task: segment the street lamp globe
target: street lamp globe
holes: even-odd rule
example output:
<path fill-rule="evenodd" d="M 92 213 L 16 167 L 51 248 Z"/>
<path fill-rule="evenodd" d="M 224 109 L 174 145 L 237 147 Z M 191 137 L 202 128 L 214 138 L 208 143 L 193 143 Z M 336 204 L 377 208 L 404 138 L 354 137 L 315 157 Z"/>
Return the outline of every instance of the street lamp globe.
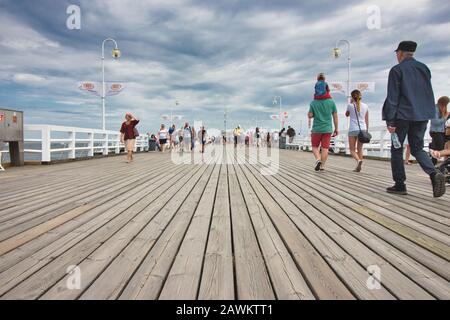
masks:
<path fill-rule="evenodd" d="M 116 59 L 120 58 L 121 54 L 120 50 L 117 48 L 116 48 L 112 50 L 112 56 L 115 60 Z"/>
<path fill-rule="evenodd" d="M 334 58 L 337 59 L 341 56 L 341 49 L 337 47 L 333 49 Z"/>

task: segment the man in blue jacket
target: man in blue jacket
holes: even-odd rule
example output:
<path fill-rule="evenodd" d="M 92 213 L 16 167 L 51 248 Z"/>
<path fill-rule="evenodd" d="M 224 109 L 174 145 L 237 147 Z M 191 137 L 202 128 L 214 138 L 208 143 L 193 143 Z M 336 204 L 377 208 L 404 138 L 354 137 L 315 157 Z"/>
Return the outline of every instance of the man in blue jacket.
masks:
<path fill-rule="evenodd" d="M 417 160 L 424 171 L 430 176 L 433 189 L 433 197 L 440 197 L 445 194 L 445 177 L 434 166 L 431 159 L 424 150 L 424 137 L 428 121 L 436 117 L 434 96 L 431 81 L 431 72 L 426 65 L 414 59 L 414 53 L 417 47 L 417 43 L 410 41 L 402 41 L 396 51 L 398 64 L 391 69 L 389 75 L 387 96 L 383 108 L 383 120 L 386 121 L 389 133 L 397 133 L 402 147 L 396 150 L 392 143 L 391 152 L 391 163 L 393 178 L 395 186 L 387 188 L 387 192 L 392 193 L 406 195 L 407 191 L 405 183 L 406 179 L 403 157 L 403 143 L 407 135 L 411 150 L 411 153 Z"/>

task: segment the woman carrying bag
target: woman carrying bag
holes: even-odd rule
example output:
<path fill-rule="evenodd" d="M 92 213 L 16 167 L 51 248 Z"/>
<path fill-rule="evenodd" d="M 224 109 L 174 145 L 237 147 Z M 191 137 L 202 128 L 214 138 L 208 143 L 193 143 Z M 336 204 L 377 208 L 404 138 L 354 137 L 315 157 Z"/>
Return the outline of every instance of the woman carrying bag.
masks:
<path fill-rule="evenodd" d="M 352 156 L 357 162 L 357 166 L 353 172 L 360 172 L 362 168 L 363 158 L 363 143 L 369 143 L 371 139 L 371 135 L 368 133 L 369 121 L 369 113 L 368 106 L 362 102 L 362 95 L 359 90 L 355 90 L 351 92 L 352 103 L 348 105 L 346 113 L 346 117 L 350 117 L 350 124 L 349 128 L 348 137 L 350 152 Z"/>
<path fill-rule="evenodd" d="M 139 133 L 136 126 L 140 121 L 134 117 L 131 113 L 126 113 L 125 117 L 125 121 L 123 122 L 120 130 L 121 134 L 121 142 L 124 143 L 127 154 L 127 163 L 131 163 L 134 160 L 133 153 L 135 147 L 135 143 L 136 139 L 139 135 Z"/>

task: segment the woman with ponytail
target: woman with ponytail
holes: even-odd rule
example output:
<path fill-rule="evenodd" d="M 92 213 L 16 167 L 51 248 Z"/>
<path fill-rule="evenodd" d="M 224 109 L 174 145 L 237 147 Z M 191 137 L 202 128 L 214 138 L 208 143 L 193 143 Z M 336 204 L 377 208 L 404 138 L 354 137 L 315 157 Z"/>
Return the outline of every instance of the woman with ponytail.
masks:
<path fill-rule="evenodd" d="M 348 134 L 348 137 L 350 152 L 352 156 L 357 162 L 355 172 L 360 172 L 362 168 L 363 158 L 363 143 L 360 142 L 358 138 L 360 131 L 367 131 L 369 126 L 369 115 L 368 106 L 362 102 L 362 93 L 358 90 L 354 90 L 351 94 L 351 103 L 347 106 L 346 116 L 350 118 L 350 122 Z"/>

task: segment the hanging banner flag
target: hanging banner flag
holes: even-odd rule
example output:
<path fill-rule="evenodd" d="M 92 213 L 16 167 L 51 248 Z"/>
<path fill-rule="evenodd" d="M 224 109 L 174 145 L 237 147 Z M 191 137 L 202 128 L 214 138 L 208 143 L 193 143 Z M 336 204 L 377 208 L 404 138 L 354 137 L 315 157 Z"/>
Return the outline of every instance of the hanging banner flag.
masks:
<path fill-rule="evenodd" d="M 351 82 L 350 87 L 350 91 L 357 89 L 362 92 L 371 92 L 371 93 L 375 92 L 375 82 Z M 345 82 L 328 82 L 329 85 L 331 93 L 338 93 L 347 94 L 347 83 Z"/>
<path fill-rule="evenodd" d="M 97 83 L 91 82 L 83 82 L 79 84 L 78 88 L 81 90 L 87 91 L 94 94 L 98 96 L 101 96 L 101 87 L 96 84 Z"/>
<path fill-rule="evenodd" d="M 183 116 L 181 115 L 173 115 L 172 118 L 172 120 L 181 120 Z M 164 120 L 170 120 L 171 118 L 171 116 L 169 115 L 163 115 L 160 117 Z"/>
<path fill-rule="evenodd" d="M 352 90 L 357 89 L 361 91 L 362 92 L 368 92 L 372 93 L 375 92 L 375 82 L 356 82 L 358 83 L 353 83 L 354 88 L 353 86 Z"/>
<path fill-rule="evenodd" d="M 279 115 L 270 115 L 270 118 L 273 120 L 278 120 L 280 118 Z"/>
<path fill-rule="evenodd" d="M 331 93 L 341 93 L 346 94 L 346 92 L 347 84 L 343 82 L 328 82 Z"/>
<path fill-rule="evenodd" d="M 283 112 L 282 115 L 283 118 L 286 119 L 289 117 L 288 114 L 288 112 Z"/>
<path fill-rule="evenodd" d="M 113 83 L 109 85 L 108 85 L 107 89 L 106 96 L 111 96 L 119 94 L 124 88 L 124 85 L 119 83 Z"/>
<path fill-rule="evenodd" d="M 101 83 L 91 82 L 83 82 L 79 84 L 78 88 L 81 90 L 87 91 L 96 95 L 100 97 L 102 96 L 102 85 Z M 105 96 L 113 96 L 118 94 L 124 89 L 124 85 L 120 83 L 113 82 L 105 83 Z"/>

